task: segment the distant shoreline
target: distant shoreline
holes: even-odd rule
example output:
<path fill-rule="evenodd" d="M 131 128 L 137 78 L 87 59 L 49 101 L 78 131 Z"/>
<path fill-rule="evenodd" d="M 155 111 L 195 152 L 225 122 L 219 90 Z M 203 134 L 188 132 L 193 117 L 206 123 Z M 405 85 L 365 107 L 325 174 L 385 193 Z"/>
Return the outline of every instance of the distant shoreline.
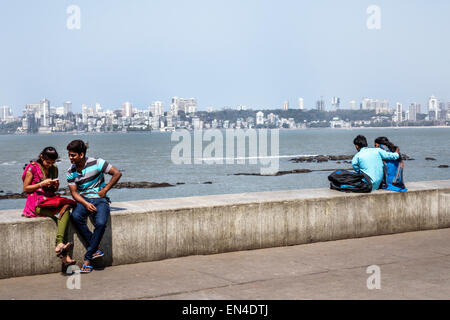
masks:
<path fill-rule="evenodd" d="M 396 127 L 390 126 L 392 127 L 362 127 L 340 128 L 323 127 L 321 128 L 257 128 L 251 128 L 256 130 L 263 129 L 271 130 L 278 129 L 284 131 L 293 131 L 316 130 L 328 129 L 331 130 L 347 130 L 374 129 L 414 129 L 440 129 L 445 128 L 449 129 L 450 126 L 406 126 Z M 162 132 L 158 130 L 150 131 L 137 131 L 123 132 L 119 131 L 113 132 L 65 132 L 43 133 L 35 133 L 29 134 L 19 133 L 6 133 L 0 134 L 0 136 L 12 135 L 19 136 L 23 136 L 40 135 L 44 136 L 59 135 L 81 135 L 100 134 L 98 135 L 107 134 L 121 134 L 138 133 L 142 134 L 151 133 L 170 133 L 186 129 L 177 129 L 174 131 L 170 131 Z M 215 128 L 221 130 L 234 130 L 229 128 Z M 213 128 L 203 128 L 202 131 L 213 130 Z M 196 130 L 188 130 L 193 132 Z M 241 130 L 248 130 L 248 128 L 244 128 L 246 129 Z"/>
<path fill-rule="evenodd" d="M 450 128 L 450 126 L 404 126 L 400 127 L 353 127 L 349 129 L 416 129 L 435 128 Z"/>

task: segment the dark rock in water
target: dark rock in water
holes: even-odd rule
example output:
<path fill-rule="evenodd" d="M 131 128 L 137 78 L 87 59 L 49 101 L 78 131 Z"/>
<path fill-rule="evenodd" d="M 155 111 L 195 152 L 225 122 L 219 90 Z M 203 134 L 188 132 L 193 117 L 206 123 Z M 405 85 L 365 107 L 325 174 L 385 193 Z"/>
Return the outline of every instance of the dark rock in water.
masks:
<path fill-rule="evenodd" d="M 411 158 L 406 154 L 401 154 L 402 160 L 416 160 L 412 158 Z"/>
<path fill-rule="evenodd" d="M 341 160 L 339 161 L 346 160 L 351 160 L 353 157 L 353 155 L 340 155 L 336 156 L 334 155 L 330 155 L 329 157 L 328 155 L 330 161 L 336 161 Z"/>
<path fill-rule="evenodd" d="M 434 161 L 437 159 L 430 157 L 426 157 L 425 160 L 430 161 Z"/>
<path fill-rule="evenodd" d="M 338 161 L 335 163 L 340 164 L 341 164 L 341 161 Z"/>
<path fill-rule="evenodd" d="M 0 200 L 9 199 L 21 199 L 26 198 L 26 194 L 20 193 L 13 193 L 9 192 L 4 195 L 0 195 Z"/>
<path fill-rule="evenodd" d="M 317 156 L 315 160 L 317 160 L 315 161 L 319 163 L 322 162 L 328 162 L 328 156 L 327 156 L 319 155 L 321 156 Z"/>
<path fill-rule="evenodd" d="M 257 176 L 280 176 L 288 174 L 308 173 L 316 171 L 326 171 L 345 170 L 353 170 L 351 169 L 320 169 L 316 170 L 306 169 L 296 169 L 292 170 L 284 171 L 279 171 L 273 174 L 269 174 L 251 173 L 237 173 L 233 175 L 238 175 Z"/>
<path fill-rule="evenodd" d="M 284 171 L 280 171 L 274 174 L 274 176 L 279 176 L 287 174 L 304 173 L 308 173 L 313 171 L 309 169 L 293 169 L 295 170 Z"/>
<path fill-rule="evenodd" d="M 348 157 L 346 156 L 331 156 L 320 155 L 316 156 L 303 156 L 295 158 L 288 160 L 296 163 L 303 162 L 319 162 L 317 163 L 323 162 L 327 162 L 330 160 L 334 161 L 339 159 L 341 157 Z M 351 155 L 350 158 L 352 157 Z"/>
<path fill-rule="evenodd" d="M 344 161 L 344 163 L 349 164 L 353 163 L 350 161 Z"/>
<path fill-rule="evenodd" d="M 175 185 L 164 182 L 162 183 L 149 182 L 118 182 L 113 188 L 121 189 L 122 188 L 147 188 L 166 187 L 171 187 Z"/>
<path fill-rule="evenodd" d="M 210 181 L 206 181 L 208 182 L 204 182 L 203 184 L 212 184 L 212 182 Z"/>
<path fill-rule="evenodd" d="M 355 155 L 320 155 L 316 156 L 303 156 L 295 158 L 288 160 L 296 163 L 311 162 L 316 162 L 318 163 L 330 161 L 344 161 L 344 163 L 351 163 L 347 160 L 352 160 L 354 156 Z M 402 159 L 405 160 L 415 160 L 406 155 L 407 154 L 402 154 Z"/>
<path fill-rule="evenodd" d="M 165 182 L 161 183 L 151 182 L 118 182 L 113 188 L 121 189 L 124 188 L 150 188 L 169 187 L 176 186 Z M 0 200 L 7 199 L 17 199 L 26 198 L 26 194 L 22 193 L 16 193 L 8 192 L 5 194 L 0 196 Z M 71 193 L 69 189 L 59 189 L 58 192 L 63 196 L 71 196 Z M 212 182 L 204 182 L 207 184 L 212 184 Z M 177 185 L 186 183 L 178 182 Z"/>
<path fill-rule="evenodd" d="M 447 165 L 439 165 L 438 168 L 449 168 L 449 166 Z"/>

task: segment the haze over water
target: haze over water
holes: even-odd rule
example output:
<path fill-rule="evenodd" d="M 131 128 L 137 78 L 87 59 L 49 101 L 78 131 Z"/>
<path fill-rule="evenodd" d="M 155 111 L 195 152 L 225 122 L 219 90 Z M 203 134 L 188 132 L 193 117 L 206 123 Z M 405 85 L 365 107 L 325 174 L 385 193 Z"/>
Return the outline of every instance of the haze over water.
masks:
<path fill-rule="evenodd" d="M 236 164 L 210 165 L 204 164 L 176 165 L 171 160 L 172 148 L 179 143 L 171 141 L 171 133 L 151 132 L 153 133 L 97 134 L 73 135 L 69 134 L 41 135 L 8 135 L 0 136 L 0 181 L 0 189 L 4 192 L 20 193 L 22 189 L 21 175 L 24 164 L 35 158 L 45 146 L 54 146 L 60 154 L 61 162 L 58 163 L 61 187 L 66 187 L 65 172 L 70 165 L 65 147 L 72 139 L 82 139 L 89 142 L 88 156 L 104 158 L 123 172 L 121 182 L 130 181 L 134 182 L 143 181 L 176 183 L 181 182 L 185 184 L 172 187 L 143 189 L 113 189 L 108 193 L 112 201 L 121 201 L 166 198 L 217 194 L 312 188 L 329 188 L 327 177 L 331 172 L 317 172 L 276 176 L 237 176 L 233 173 L 259 173 L 261 165 L 250 165 L 248 159 L 244 165 Z M 350 164 L 330 162 L 318 163 L 293 163 L 288 160 L 292 157 L 303 155 L 352 155 L 356 153 L 352 141 L 357 134 L 363 134 L 368 138 L 369 146 L 373 146 L 374 139 L 379 136 L 386 136 L 406 154 L 416 160 L 406 161 L 405 176 L 406 186 L 411 181 L 450 179 L 450 168 L 438 168 L 439 165 L 450 165 L 450 132 L 449 128 L 355 129 L 350 130 L 332 129 L 293 130 L 279 130 L 279 170 L 306 169 L 326 169 L 351 168 Z M 0 209 L 22 209 L 25 202 L 24 198 L 19 200 L 0 200 Z M 426 161 L 424 157 L 434 157 L 437 161 Z M 203 142 L 204 149 L 210 142 Z M 222 131 L 224 138 L 227 131 Z"/>

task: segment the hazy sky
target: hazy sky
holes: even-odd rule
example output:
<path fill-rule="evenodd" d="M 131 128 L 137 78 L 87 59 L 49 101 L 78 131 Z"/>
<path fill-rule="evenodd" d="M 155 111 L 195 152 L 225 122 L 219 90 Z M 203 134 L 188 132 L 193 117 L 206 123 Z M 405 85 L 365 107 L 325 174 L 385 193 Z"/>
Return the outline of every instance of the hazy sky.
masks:
<path fill-rule="evenodd" d="M 303 97 L 309 109 L 322 94 L 329 108 L 331 96 L 339 96 L 345 106 L 352 99 L 360 101 L 362 97 L 389 99 L 391 107 L 398 101 L 408 105 L 412 100 L 424 104 L 432 93 L 445 101 L 450 100 L 450 44 L 448 37 L 450 30 L 450 0 L 418 1 L 411 0 L 367 1 L 231 0 L 27 0 L 0 2 L 0 105 L 10 105 L 15 115 L 20 115 L 26 103 L 36 103 L 46 96 L 55 107 L 67 100 L 73 101 L 74 111 L 80 111 L 82 102 L 91 105 L 98 102 L 105 108 L 119 108 L 123 102 L 129 101 L 139 108 L 144 108 L 156 100 L 163 100 L 167 111 L 171 96 L 197 98 L 200 111 L 211 105 L 217 109 L 226 106 L 246 105 L 250 108 L 281 108 L 285 100 L 289 100 L 291 109 L 296 107 L 298 97 Z M 369 30 L 365 24 L 369 16 L 365 10 L 373 3 L 381 8 L 381 30 Z M 67 6 L 77 4 L 81 10 L 81 30 L 67 29 Z"/>

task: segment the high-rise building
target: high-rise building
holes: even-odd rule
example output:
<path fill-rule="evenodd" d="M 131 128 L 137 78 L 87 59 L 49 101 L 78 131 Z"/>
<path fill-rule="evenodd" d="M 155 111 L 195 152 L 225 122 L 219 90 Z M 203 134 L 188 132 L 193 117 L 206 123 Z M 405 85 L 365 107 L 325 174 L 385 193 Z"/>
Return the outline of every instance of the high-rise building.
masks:
<path fill-rule="evenodd" d="M 0 121 L 6 121 L 12 118 L 12 111 L 10 107 L 8 106 L 2 106 L 0 109 Z"/>
<path fill-rule="evenodd" d="M 340 98 L 338 97 L 333 97 L 331 100 L 331 109 L 332 111 L 336 111 L 339 110 L 340 106 Z"/>
<path fill-rule="evenodd" d="M 356 110 L 358 109 L 357 104 L 355 100 L 351 100 L 349 103 L 349 109 L 352 110 Z"/>
<path fill-rule="evenodd" d="M 402 104 L 398 102 L 397 101 L 394 117 L 394 122 L 402 122 L 403 120 L 403 113 Z"/>
<path fill-rule="evenodd" d="M 152 116 L 162 116 L 163 114 L 163 109 L 164 103 L 160 101 L 156 101 L 152 103 L 152 104 L 149 108 L 149 110 L 152 114 Z M 174 112 L 173 114 L 175 114 Z"/>
<path fill-rule="evenodd" d="M 133 116 L 133 108 L 131 103 L 129 102 L 124 102 L 126 103 L 122 104 L 122 117 L 124 117 L 129 118 Z"/>
<path fill-rule="evenodd" d="M 439 108 L 439 101 L 433 94 L 429 99 L 428 104 L 428 108 L 427 112 L 430 120 L 435 120 L 438 118 Z"/>
<path fill-rule="evenodd" d="M 414 102 L 410 104 L 408 112 L 408 121 L 413 121 L 413 122 L 417 121 L 417 104 Z"/>
<path fill-rule="evenodd" d="M 41 123 L 40 123 L 42 127 L 48 127 L 50 123 L 50 101 L 47 99 L 45 98 L 40 101 L 40 109 Z"/>
<path fill-rule="evenodd" d="M 446 119 L 447 112 L 446 103 L 441 101 L 440 100 L 437 116 L 437 120 L 441 120 L 445 121 Z"/>
<path fill-rule="evenodd" d="M 101 103 L 97 103 L 96 102 L 95 107 L 94 113 L 97 115 L 98 113 L 102 112 L 102 108 L 100 104 Z"/>
<path fill-rule="evenodd" d="M 285 111 L 289 109 L 289 102 L 287 101 L 285 101 L 283 105 L 283 110 L 285 110 Z"/>
<path fill-rule="evenodd" d="M 72 103 L 70 101 L 66 101 L 63 106 L 64 112 L 64 116 L 67 116 L 68 113 L 72 113 Z"/>
<path fill-rule="evenodd" d="M 416 115 L 419 114 L 423 113 L 422 112 L 421 104 L 416 104 Z"/>
<path fill-rule="evenodd" d="M 391 109 L 389 108 L 389 104 L 388 100 L 384 99 L 386 100 L 381 101 L 377 99 L 376 100 L 372 102 L 372 106 L 370 107 L 374 107 L 376 112 L 376 114 L 387 114 L 392 113 Z"/>
<path fill-rule="evenodd" d="M 304 110 L 304 99 L 300 97 L 298 100 L 298 109 L 300 110 Z"/>
<path fill-rule="evenodd" d="M 179 110 L 180 110 L 179 107 L 179 98 L 177 97 L 173 97 L 172 100 L 172 102 L 170 106 L 170 112 L 174 115 L 176 116 L 177 115 Z"/>
<path fill-rule="evenodd" d="M 88 118 L 88 106 L 86 104 L 82 104 L 82 122 L 85 124 L 87 124 Z"/>
<path fill-rule="evenodd" d="M 191 98 L 187 99 L 183 98 L 173 97 L 172 99 L 172 103 L 170 107 L 172 114 L 176 115 L 180 110 L 184 111 L 186 114 L 189 113 L 195 113 L 197 110 L 197 102 L 195 98 Z"/>
<path fill-rule="evenodd" d="M 364 110 L 372 110 L 376 109 L 375 105 L 373 106 L 371 106 L 375 103 L 373 103 L 373 99 L 368 98 L 364 98 L 361 103 L 361 109 Z"/>
<path fill-rule="evenodd" d="M 321 96 L 321 100 L 320 98 L 316 103 L 316 109 L 319 111 L 325 111 L 325 103 L 322 97 Z"/>

